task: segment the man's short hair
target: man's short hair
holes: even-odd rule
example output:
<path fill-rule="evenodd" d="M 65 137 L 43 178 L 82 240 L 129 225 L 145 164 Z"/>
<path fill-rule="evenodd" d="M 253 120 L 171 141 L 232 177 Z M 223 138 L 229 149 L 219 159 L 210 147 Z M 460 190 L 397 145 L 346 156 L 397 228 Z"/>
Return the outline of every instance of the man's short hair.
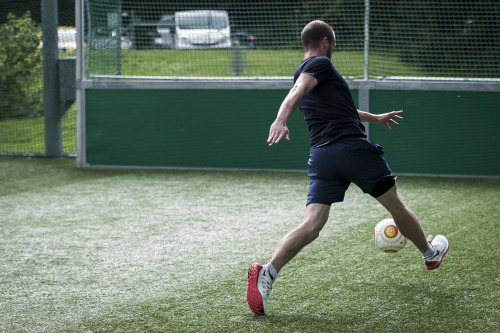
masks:
<path fill-rule="evenodd" d="M 301 33 L 301 39 L 304 49 L 314 49 L 319 47 L 321 41 L 325 36 L 327 39 L 330 43 L 335 43 L 335 38 L 333 30 L 331 26 L 324 22 L 319 20 L 315 20 L 307 24 L 303 29 Z"/>

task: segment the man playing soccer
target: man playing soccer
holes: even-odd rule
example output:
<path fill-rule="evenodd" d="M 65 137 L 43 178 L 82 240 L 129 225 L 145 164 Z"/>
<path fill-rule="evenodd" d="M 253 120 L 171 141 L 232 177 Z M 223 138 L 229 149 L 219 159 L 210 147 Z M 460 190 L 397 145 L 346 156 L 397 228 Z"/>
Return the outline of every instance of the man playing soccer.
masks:
<path fill-rule="evenodd" d="M 301 38 L 304 50 L 304 60 L 295 71 L 294 85 L 280 106 L 276 119 L 271 126 L 267 143 L 271 146 L 278 143 L 284 138 L 290 141 L 287 122 L 294 109 L 299 107 L 309 128 L 311 149 L 308 164 L 308 172 L 310 183 L 304 221 L 280 240 L 270 262 L 263 266 L 257 263 L 252 264 L 248 271 L 247 301 L 250 308 L 256 315 L 264 315 L 266 310 L 266 303 L 278 273 L 302 248 L 318 237 L 320 232 L 327 221 L 332 203 L 343 201 L 345 192 L 352 182 L 375 198 L 389 211 L 401 233 L 415 244 L 422 254 L 426 268 L 430 270 L 438 268 L 449 247 L 448 241 L 444 236 L 438 235 L 430 243 L 426 238 L 417 217 L 405 204 L 397 192 L 396 179 L 383 157 L 382 148 L 368 140 L 362 122 L 383 124 L 390 130 L 390 124 L 398 125 L 402 110 L 377 115 L 357 110 L 350 93 L 347 83 L 332 65 L 331 58 L 335 43 L 335 35 L 331 26 L 321 21 L 312 21 L 303 28 Z"/>

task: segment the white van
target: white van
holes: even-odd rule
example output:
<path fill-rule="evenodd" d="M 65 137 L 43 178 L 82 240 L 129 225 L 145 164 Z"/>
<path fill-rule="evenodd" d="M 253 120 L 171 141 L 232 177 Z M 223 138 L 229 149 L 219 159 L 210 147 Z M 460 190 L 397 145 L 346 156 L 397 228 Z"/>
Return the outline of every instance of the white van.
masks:
<path fill-rule="evenodd" d="M 211 48 L 227 48 L 231 47 L 230 28 L 228 15 L 226 11 L 206 10 L 198 10 L 194 11 L 183 11 L 175 13 L 175 48 L 180 49 Z"/>

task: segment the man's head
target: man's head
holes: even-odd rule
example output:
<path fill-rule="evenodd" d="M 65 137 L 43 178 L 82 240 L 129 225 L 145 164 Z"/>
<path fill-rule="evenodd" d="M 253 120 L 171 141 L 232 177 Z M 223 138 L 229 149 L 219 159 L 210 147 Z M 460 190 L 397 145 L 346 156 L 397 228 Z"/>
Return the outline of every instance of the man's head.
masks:
<path fill-rule="evenodd" d="M 331 26 L 324 22 L 319 20 L 315 20 L 307 24 L 303 29 L 301 34 L 301 38 L 304 49 L 304 51 L 319 50 L 325 53 L 328 58 L 331 58 L 333 50 L 335 46 L 336 42 L 335 38 L 335 34 Z"/>

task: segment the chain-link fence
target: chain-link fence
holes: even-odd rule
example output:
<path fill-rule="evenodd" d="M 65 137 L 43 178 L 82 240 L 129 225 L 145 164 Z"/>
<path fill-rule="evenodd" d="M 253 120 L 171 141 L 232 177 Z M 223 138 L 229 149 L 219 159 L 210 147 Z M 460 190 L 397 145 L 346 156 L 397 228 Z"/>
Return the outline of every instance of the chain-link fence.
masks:
<path fill-rule="evenodd" d="M 51 135 L 45 131 L 44 114 L 43 81 L 42 33 L 41 1 L 0 1 L 0 156 L 46 156 L 46 134 Z M 71 0 L 60 0 L 58 5 L 48 9 L 58 14 L 59 27 L 57 33 L 60 59 L 75 56 L 76 42 L 76 34 L 74 14 L 75 10 L 75 2 Z M 61 99 L 58 112 L 61 112 L 60 123 L 60 129 L 62 137 L 62 151 L 58 156 L 71 156 L 76 154 L 76 109 L 73 102 Z M 57 4 L 57 0 L 52 3 Z"/>
<path fill-rule="evenodd" d="M 417 1 L 392 0 L 376 1 L 358 0 L 342 1 L 336 0 L 243 1 L 145 1 L 129 0 L 117 1 L 87 0 L 85 8 L 86 73 L 88 78 L 109 79 L 118 76 L 122 79 L 132 78 L 219 77 L 251 77 L 290 76 L 301 57 L 300 31 L 310 20 L 321 19 L 332 25 L 337 34 L 337 47 L 333 62 L 344 76 L 371 79 L 394 77 L 500 78 L 500 2 L 491 0 Z"/>
<path fill-rule="evenodd" d="M 389 80 L 427 79 L 477 81 L 498 81 L 500 76 L 500 3 L 496 0 L 463 0 L 445 1 L 423 0 L 328 0 L 248 1 L 226 0 L 155 0 L 84 0 L 76 2 L 82 6 L 84 79 L 101 81 L 132 80 L 174 80 L 190 78 L 241 80 L 289 79 L 302 58 L 300 31 L 307 22 L 318 18 L 327 22 L 336 30 L 337 46 L 332 61 L 343 75 L 352 79 Z M 46 155 L 46 134 L 44 128 L 41 5 L 39 1 L 0 1 L 0 156 Z M 75 57 L 76 53 L 75 0 L 59 0 L 57 7 L 59 58 Z M 62 156 L 76 154 L 76 110 L 71 98 L 60 101 L 62 144 Z"/>

